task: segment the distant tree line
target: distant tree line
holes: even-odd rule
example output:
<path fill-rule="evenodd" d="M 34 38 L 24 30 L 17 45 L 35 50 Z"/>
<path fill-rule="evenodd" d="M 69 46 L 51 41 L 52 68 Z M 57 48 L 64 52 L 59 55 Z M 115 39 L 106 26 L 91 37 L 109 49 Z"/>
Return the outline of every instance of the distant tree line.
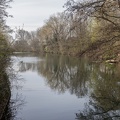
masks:
<path fill-rule="evenodd" d="M 18 29 L 16 32 L 16 41 L 14 44 L 13 49 L 16 51 L 36 51 L 40 52 L 40 51 L 56 53 L 81 56 L 86 54 L 90 57 L 102 59 L 109 59 L 116 58 L 119 56 L 120 50 L 120 44 L 119 40 L 120 36 L 120 0 L 88 0 L 82 1 L 68 0 L 64 7 L 66 7 L 66 11 L 50 16 L 50 18 L 45 22 L 43 26 L 32 32 L 25 31 L 24 29 Z"/>

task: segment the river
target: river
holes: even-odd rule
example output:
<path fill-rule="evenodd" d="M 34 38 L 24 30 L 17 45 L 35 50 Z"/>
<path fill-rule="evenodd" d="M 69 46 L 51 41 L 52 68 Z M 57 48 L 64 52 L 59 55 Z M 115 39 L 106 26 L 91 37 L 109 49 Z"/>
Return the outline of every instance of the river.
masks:
<path fill-rule="evenodd" d="M 9 120 L 68 120 L 105 120 L 103 119 L 112 120 L 120 120 L 120 66 L 117 64 L 112 64 L 96 63 L 89 60 L 65 56 L 61 55 L 45 54 L 41 54 L 37 55 L 29 53 L 19 53 L 11 57 L 13 61 L 13 67 L 17 75 L 16 80 L 12 82 L 12 96 L 10 101 L 9 110 Z"/>

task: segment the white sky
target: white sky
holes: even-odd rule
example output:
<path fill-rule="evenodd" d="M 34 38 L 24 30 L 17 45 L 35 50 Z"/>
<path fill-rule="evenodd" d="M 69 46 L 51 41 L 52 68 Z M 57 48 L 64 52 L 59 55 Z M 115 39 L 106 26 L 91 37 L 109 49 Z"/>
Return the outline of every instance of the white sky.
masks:
<path fill-rule="evenodd" d="M 43 25 L 45 20 L 49 18 L 49 16 L 58 12 L 60 12 L 64 11 L 63 5 L 65 4 L 66 0 L 13 0 L 15 1 L 10 4 L 11 7 L 13 7 L 7 10 L 10 15 L 13 15 L 13 18 L 8 18 L 7 21 L 7 25 L 8 25 L 12 28 L 14 29 L 16 27 L 20 27 L 18 26 L 22 27 L 24 23 L 24 29 L 30 31 L 35 30 Z"/>

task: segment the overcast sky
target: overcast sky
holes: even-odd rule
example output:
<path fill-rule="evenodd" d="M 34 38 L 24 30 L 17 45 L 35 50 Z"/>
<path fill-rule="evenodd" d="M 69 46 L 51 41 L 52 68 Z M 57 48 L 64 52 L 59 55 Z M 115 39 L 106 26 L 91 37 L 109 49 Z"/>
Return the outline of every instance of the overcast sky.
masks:
<path fill-rule="evenodd" d="M 32 31 L 30 30 L 35 30 L 39 27 L 43 25 L 45 20 L 49 18 L 49 16 L 55 13 L 64 11 L 64 10 L 63 6 L 66 1 L 67 0 L 13 0 L 15 1 L 10 4 L 12 8 L 11 8 L 7 10 L 10 15 L 13 15 L 13 18 L 8 18 L 7 20 L 7 24 L 13 28 L 14 29 L 16 27 L 20 27 L 18 26 L 22 27 L 24 23 L 24 29 L 27 30 Z"/>

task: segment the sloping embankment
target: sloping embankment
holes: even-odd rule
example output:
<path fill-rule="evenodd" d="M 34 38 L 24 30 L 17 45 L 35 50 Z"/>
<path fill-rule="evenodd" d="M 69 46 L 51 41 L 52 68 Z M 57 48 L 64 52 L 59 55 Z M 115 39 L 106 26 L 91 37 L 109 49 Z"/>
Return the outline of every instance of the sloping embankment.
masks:
<path fill-rule="evenodd" d="M 7 74 L 4 72 L 0 71 L 0 120 L 2 119 L 4 112 L 9 101 L 11 94 L 10 95 L 10 90 L 8 78 Z"/>

